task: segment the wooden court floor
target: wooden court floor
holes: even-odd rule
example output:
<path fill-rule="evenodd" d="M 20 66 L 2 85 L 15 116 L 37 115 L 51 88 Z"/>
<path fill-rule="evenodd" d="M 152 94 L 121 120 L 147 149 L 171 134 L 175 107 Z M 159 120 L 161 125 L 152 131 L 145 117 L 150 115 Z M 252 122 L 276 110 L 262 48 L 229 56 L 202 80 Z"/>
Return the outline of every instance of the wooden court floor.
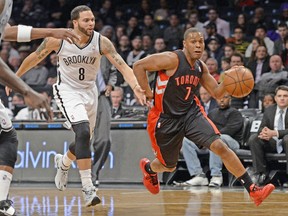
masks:
<path fill-rule="evenodd" d="M 243 215 L 248 216 L 252 215 L 271 216 L 281 216 L 288 215 L 288 194 L 286 190 L 278 188 L 263 204 L 256 208 L 250 200 L 247 192 L 242 187 L 213 189 L 206 187 L 161 187 L 161 192 L 157 195 L 152 195 L 144 189 L 143 185 L 101 185 L 97 194 L 102 198 L 102 203 L 94 207 L 86 208 L 82 206 L 83 204 L 80 185 L 73 186 L 69 188 L 64 192 L 59 191 L 52 185 L 18 184 L 20 185 L 12 185 L 10 192 L 10 199 L 14 200 L 14 205 L 20 215 L 67 216 L 86 216 L 90 215 L 95 216 L 157 216 L 165 215 L 174 216 L 192 216 L 196 215 L 223 216 L 234 216 Z"/>

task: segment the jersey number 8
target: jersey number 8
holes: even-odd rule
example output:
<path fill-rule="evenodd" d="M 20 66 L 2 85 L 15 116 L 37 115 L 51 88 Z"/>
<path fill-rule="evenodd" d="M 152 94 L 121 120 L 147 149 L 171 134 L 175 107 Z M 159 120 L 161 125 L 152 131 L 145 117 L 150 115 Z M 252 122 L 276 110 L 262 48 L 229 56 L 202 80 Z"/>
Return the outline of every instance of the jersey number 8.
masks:
<path fill-rule="evenodd" d="M 81 81 L 85 79 L 85 69 L 83 68 L 79 68 L 79 80 L 81 80 Z"/>

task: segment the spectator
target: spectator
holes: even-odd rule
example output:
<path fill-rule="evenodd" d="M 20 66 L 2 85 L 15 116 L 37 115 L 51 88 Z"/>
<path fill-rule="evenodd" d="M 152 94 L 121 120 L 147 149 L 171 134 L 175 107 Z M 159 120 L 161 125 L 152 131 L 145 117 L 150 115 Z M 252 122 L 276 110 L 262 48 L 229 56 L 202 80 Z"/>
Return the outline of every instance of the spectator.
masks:
<path fill-rule="evenodd" d="M 233 37 L 226 39 L 227 43 L 231 43 L 234 44 L 236 51 L 244 55 L 246 50 L 249 45 L 249 42 L 244 39 L 244 33 L 242 27 L 238 26 L 237 25 L 234 29 L 234 32 Z"/>
<path fill-rule="evenodd" d="M 288 71 L 288 34 L 284 39 L 285 48 L 282 53 L 281 56 L 283 64 L 284 67 L 286 68 L 284 69 Z"/>
<path fill-rule="evenodd" d="M 287 113 L 288 101 L 288 87 L 283 85 L 277 87 L 275 91 L 275 98 L 276 104 L 272 105 L 265 109 L 263 118 L 262 120 L 257 134 L 252 134 L 248 141 L 248 144 L 251 150 L 253 167 L 255 172 L 254 180 L 258 185 L 262 185 L 268 180 L 267 177 L 269 174 L 269 170 L 267 162 L 265 157 L 265 153 L 277 153 L 286 152 L 285 146 L 288 141 L 288 117 Z"/>
<path fill-rule="evenodd" d="M 285 50 L 285 46 L 284 39 L 287 35 L 288 37 L 288 27 L 286 23 L 282 22 L 283 23 L 279 23 L 277 29 L 278 33 L 280 37 L 274 42 L 274 51 L 273 53 L 277 55 L 281 55 L 284 50 Z"/>
<path fill-rule="evenodd" d="M 256 28 L 255 34 L 254 36 L 259 38 L 263 40 L 267 48 L 269 56 L 270 55 L 272 55 L 274 50 L 274 43 L 271 39 L 267 37 L 267 30 L 265 26 L 263 25 L 258 25 Z M 251 42 L 247 48 L 246 52 L 245 52 L 245 57 L 248 57 L 251 55 L 252 51 L 252 44 Z M 246 56 L 249 52 L 251 54 L 248 56 L 248 55 Z"/>
<path fill-rule="evenodd" d="M 209 20 L 204 23 L 205 27 L 209 22 L 215 23 L 217 27 L 217 33 L 224 37 L 224 38 L 228 38 L 230 35 L 230 23 L 220 18 L 219 19 L 219 15 L 216 9 L 217 8 L 210 8 L 208 12 L 208 18 Z"/>
<path fill-rule="evenodd" d="M 13 116 L 16 116 L 20 110 L 26 107 L 25 100 L 24 102 L 24 97 L 20 94 L 19 93 L 15 93 L 12 98 L 12 108 Z"/>
<path fill-rule="evenodd" d="M 208 92 L 205 88 L 201 86 L 199 89 L 199 93 L 201 105 L 202 105 L 206 114 L 208 114 L 214 109 L 218 107 L 218 105 L 216 101 Z"/>
<path fill-rule="evenodd" d="M 266 46 L 263 39 L 257 38 L 259 37 L 254 37 L 251 42 L 252 46 L 251 50 L 248 51 L 248 49 L 246 50 L 245 55 L 245 59 L 247 63 L 248 64 L 256 59 L 255 58 L 256 49 L 259 45 L 263 45 Z"/>
<path fill-rule="evenodd" d="M 125 113 L 124 109 L 122 107 L 122 102 L 124 97 L 124 93 L 122 88 L 116 86 L 112 92 L 111 93 L 112 112 L 112 117 L 113 119 L 117 119 L 123 117 Z"/>
<path fill-rule="evenodd" d="M 190 14 L 188 18 L 188 23 L 191 24 L 191 27 L 195 27 L 196 28 L 205 35 L 204 23 L 203 25 L 203 23 L 199 21 L 198 12 L 196 9 L 193 9 L 190 13 Z"/>
<path fill-rule="evenodd" d="M 112 25 L 116 24 L 114 22 L 114 10 L 112 5 L 112 1 L 110 0 L 103 0 L 102 3 L 102 4 L 99 10 L 99 15 L 101 19 L 102 19 L 106 26 L 107 25 Z"/>
<path fill-rule="evenodd" d="M 288 3 L 286 2 L 287 3 L 283 3 L 280 8 L 281 12 L 282 12 L 279 19 L 278 23 L 285 22 L 288 27 Z"/>
<path fill-rule="evenodd" d="M 126 29 L 126 32 L 129 38 L 129 40 L 133 40 L 136 36 L 141 36 L 142 33 L 138 25 L 138 18 L 136 16 L 132 15 L 129 19 L 128 21 L 128 25 Z"/>
<path fill-rule="evenodd" d="M 154 15 L 154 19 L 156 22 L 168 20 L 169 12 L 168 5 L 166 0 L 160 0 L 160 8 L 156 9 Z"/>
<path fill-rule="evenodd" d="M 143 19 L 145 20 L 145 16 L 148 14 L 153 14 L 153 9 L 152 11 L 151 5 L 149 0 L 142 0 L 140 6 L 140 8 L 137 13 L 140 20 L 144 20 Z M 152 18 L 153 20 L 153 17 Z"/>
<path fill-rule="evenodd" d="M 205 63 L 206 63 L 207 59 L 211 58 L 211 57 L 208 51 L 207 50 L 206 48 L 205 51 L 204 49 L 202 55 L 200 59 L 201 60 Z"/>
<path fill-rule="evenodd" d="M 119 46 L 120 39 L 123 35 L 127 35 L 126 33 L 126 29 L 125 25 L 121 24 L 120 24 L 116 26 L 115 28 L 116 42 L 115 42 L 117 49 Z"/>
<path fill-rule="evenodd" d="M 56 53 L 55 52 L 51 54 L 50 54 L 49 58 L 50 62 L 50 67 L 47 69 L 49 70 L 48 73 L 47 84 L 52 86 L 52 85 L 56 83 L 57 79 L 57 64 L 58 58 Z"/>
<path fill-rule="evenodd" d="M 219 82 L 222 82 L 224 79 L 225 74 L 224 71 L 226 71 L 230 69 L 230 65 L 231 59 L 224 56 L 221 58 L 221 68 Z"/>
<path fill-rule="evenodd" d="M 153 41 L 155 41 L 156 38 L 161 37 L 162 37 L 162 34 L 158 25 L 154 23 L 153 16 L 150 14 L 146 14 L 143 21 L 144 23 L 142 30 L 142 37 L 147 34 L 151 36 Z"/>
<path fill-rule="evenodd" d="M 154 49 L 153 53 L 160 53 L 166 51 L 166 45 L 164 39 L 165 38 L 156 38 L 154 44 Z"/>
<path fill-rule="evenodd" d="M 263 114 L 268 107 L 276 103 L 275 99 L 275 95 L 271 93 L 266 93 L 268 94 L 265 94 L 262 101 L 261 102 L 261 114 L 262 114 L 261 118 L 257 118 L 260 119 L 262 120 L 263 116 Z"/>
<path fill-rule="evenodd" d="M 215 37 L 213 36 L 209 38 L 207 42 L 209 44 L 207 44 L 209 52 L 210 57 L 215 59 L 216 60 L 219 65 L 221 61 L 221 57 L 224 55 L 222 49 L 220 49 L 220 45 L 218 39 Z"/>
<path fill-rule="evenodd" d="M 148 34 L 144 35 L 142 37 L 142 47 L 145 52 L 146 55 L 151 54 L 153 51 L 153 44 L 152 37 Z"/>
<path fill-rule="evenodd" d="M 259 45 L 256 49 L 256 53 L 255 60 L 249 63 L 247 66 L 251 71 L 253 75 L 255 84 L 257 84 L 263 74 L 269 72 L 270 70 L 269 61 L 269 57 L 267 51 L 267 49 L 265 45 Z M 249 108 L 259 108 L 259 100 L 258 91 L 255 89 L 253 89 L 249 96 L 249 99 L 248 104 Z"/>
<path fill-rule="evenodd" d="M 215 79 L 217 81 L 219 80 L 220 76 L 220 74 L 218 72 L 218 64 L 217 60 L 213 58 L 209 58 L 208 60 L 207 58 L 206 64 L 210 73 Z"/>
<path fill-rule="evenodd" d="M 116 35 L 113 27 L 109 25 L 104 25 L 100 32 L 100 34 L 106 37 L 114 43 L 112 44 L 116 44 Z"/>
<path fill-rule="evenodd" d="M 255 86 L 255 89 L 258 90 L 259 99 L 262 100 L 264 95 L 267 93 L 272 93 L 275 91 L 276 87 L 283 83 L 282 82 L 286 83 L 287 82 L 288 72 L 282 69 L 282 60 L 280 56 L 278 55 L 274 55 L 270 57 L 269 64 L 271 71 L 263 74 L 258 81 Z"/>
<path fill-rule="evenodd" d="M 237 26 L 241 27 L 244 34 L 244 37 L 247 37 L 247 18 L 245 14 L 243 13 L 239 13 L 241 14 L 238 14 L 236 26 Z"/>
<path fill-rule="evenodd" d="M 163 36 L 167 47 L 167 51 L 168 49 L 169 51 L 178 49 L 182 47 L 183 34 L 183 30 L 181 26 L 179 24 L 179 18 L 177 14 L 171 14 L 169 17 L 169 21 L 170 25 L 164 30 L 164 36 Z"/>
<path fill-rule="evenodd" d="M 211 22 L 204 26 L 205 30 L 206 28 L 206 33 L 205 46 L 207 46 L 210 39 L 211 38 L 217 38 L 218 40 L 219 45 L 220 43 L 220 47 L 221 47 L 226 43 L 226 39 L 221 35 L 218 33 L 217 32 L 217 28 L 215 23 Z"/>
<path fill-rule="evenodd" d="M 223 50 L 224 48 L 224 57 L 227 58 L 231 58 L 231 57 L 235 52 L 235 46 L 233 44 L 227 43 L 229 44 L 225 44 Z"/>
<path fill-rule="evenodd" d="M 219 130 L 221 134 L 220 138 L 233 150 L 239 149 L 239 144 L 242 140 L 242 136 L 243 118 L 240 112 L 235 109 L 230 107 L 230 103 L 231 97 L 226 93 L 222 98 L 217 100 L 219 108 L 217 108 L 209 112 L 208 116 L 215 125 Z M 184 137 L 182 150 L 184 157 L 189 173 L 192 178 L 184 183 L 192 186 L 203 185 L 208 185 L 208 180 L 204 173 L 197 155 L 198 148 L 196 144 L 189 140 Z M 219 187 L 223 184 L 222 169 L 222 162 L 220 157 L 215 154 L 211 151 L 209 151 L 209 165 L 211 172 L 212 177 L 209 184 L 209 187 Z"/>

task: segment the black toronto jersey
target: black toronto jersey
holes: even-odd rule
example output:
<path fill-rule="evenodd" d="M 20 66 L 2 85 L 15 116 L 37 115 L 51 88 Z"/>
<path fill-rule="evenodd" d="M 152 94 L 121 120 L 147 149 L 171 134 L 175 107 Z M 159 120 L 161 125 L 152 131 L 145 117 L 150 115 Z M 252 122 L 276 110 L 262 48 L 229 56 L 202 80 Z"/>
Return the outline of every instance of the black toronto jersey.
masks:
<path fill-rule="evenodd" d="M 164 71 L 158 71 L 156 78 L 154 96 L 154 104 L 156 109 L 162 113 L 172 116 L 181 116 L 186 114 L 190 109 L 193 103 L 196 91 L 200 80 L 202 76 L 202 71 L 203 71 L 201 62 L 197 59 L 192 67 L 187 60 L 183 51 L 182 50 L 178 50 L 174 52 L 178 55 L 179 63 L 177 69 L 172 76 L 168 77 Z"/>

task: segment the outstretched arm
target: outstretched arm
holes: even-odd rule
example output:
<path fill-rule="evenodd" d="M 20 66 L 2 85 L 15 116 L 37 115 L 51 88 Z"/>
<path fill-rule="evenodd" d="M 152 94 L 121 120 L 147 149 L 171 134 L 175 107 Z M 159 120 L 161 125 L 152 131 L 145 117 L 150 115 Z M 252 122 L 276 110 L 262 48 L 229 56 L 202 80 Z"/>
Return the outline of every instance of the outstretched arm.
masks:
<path fill-rule="evenodd" d="M 142 105 L 146 104 L 146 98 L 144 92 L 139 85 L 137 80 L 132 70 L 126 63 L 123 59 L 117 52 L 114 46 L 110 40 L 104 36 L 101 36 L 100 46 L 102 52 L 109 60 L 122 74 L 127 83 L 129 84 L 132 89 Z"/>
<path fill-rule="evenodd" d="M 54 38 L 67 40 L 69 43 L 73 43 L 73 41 L 79 40 L 79 36 L 75 34 L 75 33 L 72 29 L 64 28 L 32 28 L 29 41 L 32 40 L 44 38 L 49 37 L 54 37 Z M 17 41 L 18 30 L 20 29 L 21 31 L 21 27 L 17 26 L 11 26 L 7 24 L 4 32 L 3 39 L 3 40 L 12 41 Z"/>

